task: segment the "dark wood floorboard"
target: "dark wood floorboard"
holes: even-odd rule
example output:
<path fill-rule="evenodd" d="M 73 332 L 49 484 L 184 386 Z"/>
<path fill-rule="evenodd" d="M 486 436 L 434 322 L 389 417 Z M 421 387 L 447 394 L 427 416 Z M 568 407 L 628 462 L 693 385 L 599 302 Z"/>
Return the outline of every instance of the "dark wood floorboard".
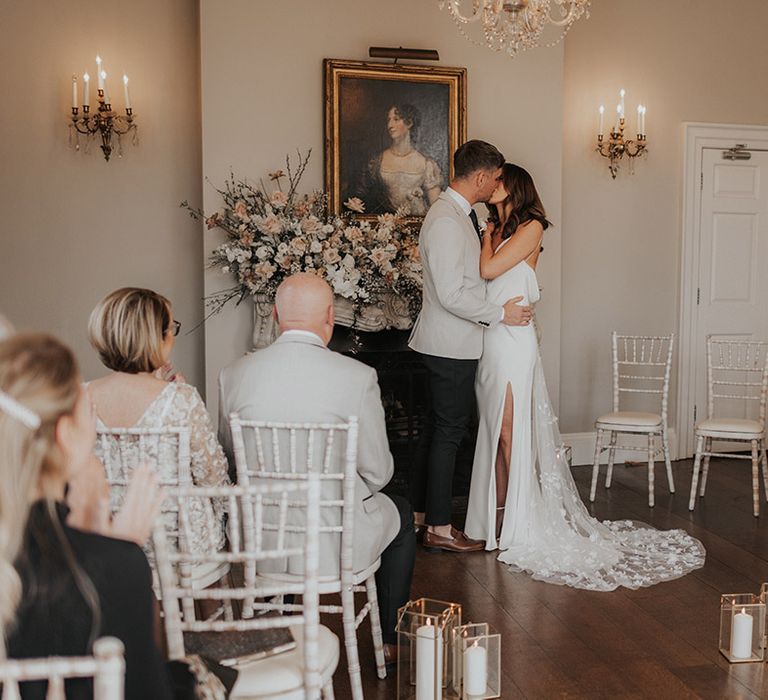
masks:
<path fill-rule="evenodd" d="M 762 517 L 752 517 L 751 470 L 749 461 L 712 460 L 706 497 L 697 501 L 695 512 L 688 512 L 692 460 L 672 463 L 677 493 L 668 494 L 663 464 L 656 464 L 656 508 L 647 507 L 647 468 L 615 466 L 613 487 L 607 491 L 601 483 L 590 512 L 600 519 L 628 519 L 646 522 L 662 529 L 682 528 L 701 540 L 707 549 L 707 563 L 702 569 L 680 579 L 637 591 L 622 589 L 606 594 L 540 583 L 523 574 L 512 573 L 490 553 L 431 555 L 419 548 L 412 597 L 425 596 L 462 603 L 465 620 L 488 621 L 502 633 L 503 699 L 525 698 L 612 699 L 651 698 L 655 700 L 692 698 L 749 700 L 768 697 L 768 672 L 763 664 L 730 665 L 718 652 L 719 598 L 722 592 L 758 592 L 761 583 L 768 580 L 768 506 L 761 492 Z M 366 700 L 391 700 L 396 697 L 395 677 L 380 682 L 376 676 L 369 630 L 365 623 L 358 634 Z M 346 700 L 351 697 L 343 653 L 334 681 L 337 699 Z M 588 499 L 591 467 L 576 467 L 573 472 L 583 498 Z M 340 619 L 327 616 L 322 620 L 341 637 Z M 457 514 L 458 526 L 464 514 Z"/>

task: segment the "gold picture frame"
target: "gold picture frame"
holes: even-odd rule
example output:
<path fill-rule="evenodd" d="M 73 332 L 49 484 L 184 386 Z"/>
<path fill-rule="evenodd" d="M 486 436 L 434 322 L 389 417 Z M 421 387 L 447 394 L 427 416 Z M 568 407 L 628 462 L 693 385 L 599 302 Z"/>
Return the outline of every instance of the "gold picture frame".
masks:
<path fill-rule="evenodd" d="M 452 153 L 466 140 L 467 123 L 466 110 L 467 68 L 376 63 L 334 59 L 324 59 L 325 92 L 325 190 L 328 194 L 330 212 L 340 214 L 346 201 L 356 197 L 364 204 L 364 211 L 356 212 L 358 216 L 370 218 L 403 209 L 411 220 L 421 219 L 439 191 L 447 186 L 453 175 Z"/>

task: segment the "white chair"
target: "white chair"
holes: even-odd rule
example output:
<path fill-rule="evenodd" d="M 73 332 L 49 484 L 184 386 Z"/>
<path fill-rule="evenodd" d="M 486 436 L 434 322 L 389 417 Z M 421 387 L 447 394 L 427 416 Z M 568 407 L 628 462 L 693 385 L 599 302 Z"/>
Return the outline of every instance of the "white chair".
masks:
<path fill-rule="evenodd" d="M 654 507 L 654 458 L 659 452 L 663 453 L 670 494 L 675 492 L 669 448 L 668 427 L 668 401 L 674 341 L 674 334 L 663 336 L 646 336 L 620 335 L 613 331 L 612 336 L 613 412 L 599 416 L 595 424 L 597 433 L 590 494 L 590 501 L 594 503 L 599 472 L 600 455 L 603 450 L 608 449 L 608 463 L 605 486 L 610 488 L 616 449 L 647 452 L 648 460 L 648 507 Z M 621 394 L 640 394 L 658 396 L 660 400 L 659 413 L 624 410 Z M 647 435 L 647 447 L 634 445 L 617 445 L 617 436 L 621 433 Z M 658 436 L 661 440 L 661 451 L 657 449 L 655 441 Z M 604 445 L 604 438 L 607 431 L 609 444 Z"/>
<path fill-rule="evenodd" d="M 125 491 L 134 469 L 141 463 L 148 463 L 156 469 L 162 486 L 193 486 L 191 470 L 190 431 L 188 427 L 165 426 L 152 428 L 97 428 L 97 453 L 104 465 L 110 487 L 111 510 L 115 513 L 122 505 Z M 192 575 L 196 585 L 206 587 L 226 575 L 229 567 L 222 565 L 217 567 L 199 566 L 195 567 Z M 178 515 L 172 502 L 164 501 L 162 516 L 169 536 L 176 537 L 178 532 Z M 210 500 L 197 503 L 198 510 L 211 508 Z M 153 557 L 148 551 L 150 563 L 154 567 Z M 156 574 L 154 580 L 155 590 L 158 594 Z"/>
<path fill-rule="evenodd" d="M 256 660 L 244 659 L 235 665 L 239 675 L 230 695 L 231 699 L 262 698 L 289 700 L 315 700 L 321 696 L 327 700 L 334 698 L 332 677 L 339 661 L 339 640 L 332 632 L 319 624 L 318 593 L 320 490 L 318 479 L 312 474 L 306 480 L 284 479 L 246 486 L 179 487 L 166 490 L 166 498 L 176 503 L 180 518 L 180 536 L 176 548 L 161 524 L 154 529 L 153 538 L 159 576 L 169 657 L 174 660 L 185 657 L 189 634 L 198 633 L 237 633 L 278 628 L 289 628 L 297 645 L 294 649 Z M 191 585 L 185 570 L 197 563 L 211 561 L 243 566 L 294 557 L 300 558 L 304 565 L 303 576 L 291 582 L 258 580 L 254 586 L 247 581 L 227 587 L 215 585 L 202 590 Z M 201 497 L 222 499 L 227 503 L 231 534 L 229 551 L 223 552 L 212 548 L 206 553 L 192 553 L 186 544 L 191 531 L 190 504 Z M 239 619 L 199 619 L 195 602 L 204 599 L 233 602 L 249 601 L 249 616 L 244 615 Z M 300 615 L 253 616 L 253 611 L 275 611 L 281 608 L 269 599 L 288 594 L 303 596 Z M 305 525 L 299 528 L 289 524 L 295 521 L 288 512 L 300 508 Z M 268 518 L 270 508 L 276 517 Z"/>
<path fill-rule="evenodd" d="M 768 342 L 753 341 L 718 340 L 707 336 L 707 418 L 695 425 L 696 447 L 689 503 L 689 510 L 694 510 L 701 463 L 703 457 L 703 466 L 699 496 L 704 497 L 711 457 L 724 457 L 734 459 L 749 459 L 752 463 L 753 515 L 759 517 L 759 484 L 758 465 L 761 461 L 765 492 L 768 500 L 768 457 L 766 453 L 766 398 L 768 394 Z M 751 455 L 712 451 L 713 440 L 732 442 L 749 442 L 751 447 Z M 725 416 L 715 416 L 715 401 L 729 403 Z M 757 402 L 757 411 L 749 411 L 750 402 Z M 736 412 L 743 414 L 738 417 L 726 417 Z"/>
<path fill-rule="evenodd" d="M 123 700 L 125 669 L 123 642 L 113 637 L 104 637 L 95 641 L 93 647 L 94 655 L 86 657 L 53 657 L 17 660 L 11 659 L 0 662 L 0 684 L 2 684 L 2 700 L 20 700 L 21 695 L 19 683 L 34 681 L 48 681 L 46 700 L 65 700 L 65 680 L 80 678 L 93 678 L 94 700 Z"/>
<path fill-rule="evenodd" d="M 299 424 L 243 420 L 234 412 L 229 416 L 238 483 L 244 485 L 270 477 L 272 473 L 295 474 L 317 473 L 323 485 L 323 498 L 321 502 L 323 549 L 335 548 L 339 551 L 338 574 L 320 577 L 320 594 L 340 594 L 341 605 L 320 605 L 320 612 L 342 615 L 349 676 L 353 700 L 362 700 L 363 694 L 358 648 L 357 629 L 369 614 L 378 676 L 382 680 L 386 675 L 375 575 L 380 565 L 380 558 L 363 571 L 353 571 L 353 546 L 358 423 L 356 417 L 350 417 L 346 423 L 328 424 L 303 423 Z M 356 613 L 354 593 L 366 593 L 367 599 L 360 611 Z M 248 431 L 248 441 L 255 464 L 249 466 L 246 452 L 244 431 Z M 336 440 L 336 436 L 346 436 L 346 441 Z M 289 581 L 292 574 L 279 575 Z"/>

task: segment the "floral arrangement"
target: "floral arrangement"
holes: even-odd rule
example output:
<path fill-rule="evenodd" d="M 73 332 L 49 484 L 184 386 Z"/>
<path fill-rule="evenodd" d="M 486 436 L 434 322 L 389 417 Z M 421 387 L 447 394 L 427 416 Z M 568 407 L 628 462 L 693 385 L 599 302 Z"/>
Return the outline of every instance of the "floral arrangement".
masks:
<path fill-rule="evenodd" d="M 238 304 L 248 297 L 260 297 L 271 302 L 281 281 L 296 272 L 309 272 L 319 275 L 328 282 L 337 296 L 350 301 L 357 314 L 365 307 L 380 305 L 393 295 L 404 302 L 411 320 L 415 319 L 421 305 L 422 269 L 419 258 L 417 233 L 406 224 L 405 212 L 381 215 L 374 220 L 359 219 L 355 215 L 364 213 L 364 204 L 359 198 L 352 198 L 345 202 L 345 212 L 339 215 L 329 214 L 327 195 L 320 191 L 299 195 L 298 188 L 312 152 L 298 155 L 298 166 L 293 169 L 290 158 L 286 158 L 286 169 L 269 173 L 270 188 L 262 181 L 256 186 L 231 174 L 222 189 L 216 188 L 223 201 L 223 209 L 209 216 L 185 202 L 181 204 L 194 218 L 204 220 L 208 229 L 219 228 L 227 238 L 212 252 L 209 265 L 235 277 L 236 285 L 206 299 L 212 315 L 233 299 Z"/>

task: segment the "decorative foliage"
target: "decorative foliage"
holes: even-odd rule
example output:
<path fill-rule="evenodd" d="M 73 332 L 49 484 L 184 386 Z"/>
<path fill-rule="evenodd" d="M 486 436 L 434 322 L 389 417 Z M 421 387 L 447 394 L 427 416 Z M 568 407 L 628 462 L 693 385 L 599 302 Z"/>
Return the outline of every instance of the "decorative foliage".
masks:
<path fill-rule="evenodd" d="M 215 249 L 210 258 L 210 266 L 235 277 L 236 286 L 206 298 L 211 314 L 217 313 L 232 299 L 238 304 L 248 297 L 263 295 L 271 301 L 282 280 L 298 271 L 318 274 L 329 283 L 336 295 L 352 302 L 356 312 L 367 306 L 381 304 L 389 296 L 394 295 L 406 301 L 412 320 L 417 315 L 421 302 L 422 273 L 416 232 L 405 224 L 404 212 L 379 216 L 375 221 L 356 220 L 354 214 L 364 212 L 364 204 L 356 197 L 345 202 L 345 212 L 339 215 L 328 214 L 328 197 L 322 190 L 300 195 L 297 190 L 310 158 L 310 150 L 305 156 L 298 152 L 298 165 L 294 167 L 287 156 L 285 169 L 269 173 L 270 188 L 260 181 L 257 187 L 231 173 L 222 189 L 216 188 L 223 201 L 223 209 L 210 215 L 181 202 L 193 218 L 204 220 L 208 229 L 218 228 L 226 234 L 226 240 Z"/>

